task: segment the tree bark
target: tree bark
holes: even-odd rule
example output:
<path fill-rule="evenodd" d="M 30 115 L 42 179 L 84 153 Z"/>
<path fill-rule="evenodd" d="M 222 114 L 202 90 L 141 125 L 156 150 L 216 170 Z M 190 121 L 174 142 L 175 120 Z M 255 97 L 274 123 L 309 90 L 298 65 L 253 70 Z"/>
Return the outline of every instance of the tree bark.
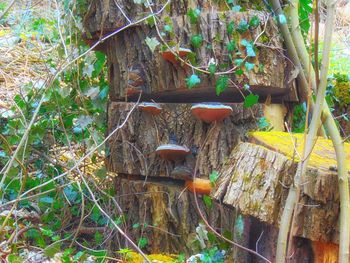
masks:
<path fill-rule="evenodd" d="M 131 115 L 126 125 L 116 135 L 112 136 L 108 142 L 108 148 L 107 169 L 120 174 L 139 175 L 153 177 L 172 177 L 171 173 L 174 168 L 175 163 L 163 160 L 157 155 L 155 151 L 158 146 L 169 143 L 169 138 L 172 134 L 176 136 L 179 145 L 187 146 L 192 151 L 186 158 L 182 164 L 187 165 L 192 171 L 194 168 L 198 151 L 202 144 L 206 141 L 198 161 L 198 169 L 197 174 L 203 177 L 207 178 L 213 170 L 217 170 L 224 164 L 226 159 L 237 144 L 244 139 L 245 133 L 250 130 L 257 128 L 257 118 L 262 117 L 262 106 L 256 105 L 250 109 L 245 109 L 242 104 L 229 104 L 233 109 L 233 113 L 222 122 L 214 124 L 207 124 L 195 118 L 191 113 L 191 104 L 159 104 L 163 109 L 159 115 L 153 116 L 139 110 L 135 110 Z M 125 117 L 126 114 L 134 104 L 133 103 L 113 102 L 109 104 L 108 115 L 108 129 L 110 133 Z M 209 130 L 211 130 L 210 137 L 206 140 Z"/>

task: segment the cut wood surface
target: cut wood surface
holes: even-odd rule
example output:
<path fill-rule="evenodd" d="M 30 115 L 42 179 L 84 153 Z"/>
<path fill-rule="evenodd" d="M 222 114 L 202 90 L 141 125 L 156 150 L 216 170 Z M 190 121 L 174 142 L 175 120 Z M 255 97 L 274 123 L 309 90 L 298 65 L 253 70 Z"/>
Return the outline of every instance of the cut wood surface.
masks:
<path fill-rule="evenodd" d="M 297 158 L 292 159 L 294 150 L 291 138 L 288 133 L 272 132 L 267 133 L 255 132 L 250 135 L 254 142 L 263 144 L 265 146 L 248 143 L 240 143 L 231 154 L 227 161 L 220 171 L 220 177 L 215 191 L 211 192 L 214 199 L 221 201 L 225 204 L 238 209 L 244 214 L 253 216 L 264 222 L 278 226 L 280 217 L 284 204 L 288 188 L 295 173 Z M 304 237 L 316 241 L 338 243 L 339 192 L 336 172 L 328 167 L 333 167 L 335 160 L 334 152 L 330 141 L 319 138 L 315 147 L 315 152 L 301 187 L 302 193 L 296 219 L 297 236 Z M 349 147 L 346 143 L 346 152 L 348 157 Z M 294 135 L 301 141 L 302 136 Z"/>
<path fill-rule="evenodd" d="M 282 153 L 290 159 L 294 159 L 298 163 L 302 155 L 304 143 L 304 134 L 291 134 L 284 132 L 251 132 L 249 137 L 251 142 L 264 146 L 270 149 Z M 331 170 L 335 171 L 337 165 L 335 153 L 333 146 L 332 141 L 321 137 L 317 137 L 315 146 L 312 152 L 310 157 L 309 166 L 314 168 L 321 169 L 328 171 Z M 347 163 L 346 161 L 347 168 L 350 172 L 350 143 L 345 143 L 344 146 Z"/>
<path fill-rule="evenodd" d="M 190 111 L 191 104 L 160 104 L 163 109 L 159 115 L 154 116 L 137 109 L 132 113 L 125 126 L 108 141 L 108 147 L 107 170 L 121 174 L 138 175 L 156 177 L 171 177 L 171 173 L 175 166 L 174 162 L 164 160 L 157 155 L 155 151 L 157 147 L 163 144 L 168 144 L 171 135 L 175 135 L 179 145 L 185 146 L 191 150 L 190 154 L 186 158 L 183 162 L 178 162 L 176 165 L 185 165 L 193 171 L 197 158 L 199 158 L 197 176 L 207 178 L 212 171 L 220 168 L 226 161 L 226 159 L 234 148 L 244 137 L 246 132 L 256 128 L 257 118 L 261 117 L 262 112 L 260 104 L 248 109 L 244 109 L 242 104 L 229 104 L 233 109 L 233 113 L 227 118 L 223 122 L 208 124 L 195 118 Z M 111 102 L 108 111 L 108 129 L 109 133 L 122 122 L 135 103 Z M 199 149 L 205 141 L 203 149 L 199 153 Z"/>

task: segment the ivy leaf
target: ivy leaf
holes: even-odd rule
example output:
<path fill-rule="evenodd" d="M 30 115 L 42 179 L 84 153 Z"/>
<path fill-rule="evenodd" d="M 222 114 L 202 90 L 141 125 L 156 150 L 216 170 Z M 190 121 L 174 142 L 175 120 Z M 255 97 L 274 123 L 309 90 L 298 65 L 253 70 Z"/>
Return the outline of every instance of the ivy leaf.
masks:
<path fill-rule="evenodd" d="M 232 11 L 237 12 L 239 12 L 241 10 L 241 6 L 240 5 L 236 5 L 232 7 Z"/>
<path fill-rule="evenodd" d="M 237 69 L 235 72 L 236 75 L 239 76 L 244 74 L 242 73 L 244 73 L 242 69 Z"/>
<path fill-rule="evenodd" d="M 216 95 L 218 96 L 223 92 L 225 91 L 228 86 L 228 80 L 229 80 L 228 76 L 221 76 L 217 79 L 216 84 Z"/>
<path fill-rule="evenodd" d="M 208 70 L 210 73 L 210 75 L 214 75 L 214 74 L 216 71 L 216 67 L 215 63 L 211 63 L 210 65 L 209 63 Z"/>
<path fill-rule="evenodd" d="M 247 71 L 249 71 L 253 69 L 255 65 L 254 63 L 246 62 L 245 63 L 245 67 Z"/>
<path fill-rule="evenodd" d="M 247 31 L 249 27 L 249 25 L 247 21 L 243 19 L 244 20 L 241 20 L 237 27 L 237 31 L 241 34 Z"/>
<path fill-rule="evenodd" d="M 259 95 L 254 94 L 250 93 L 249 95 L 245 97 L 244 104 L 243 106 L 246 108 L 250 108 L 251 107 L 257 103 L 258 103 L 259 97 Z"/>
<path fill-rule="evenodd" d="M 233 40 L 229 41 L 229 43 L 227 44 L 227 48 L 229 52 L 233 52 L 235 50 L 236 46 L 236 44 L 234 40 Z"/>
<path fill-rule="evenodd" d="M 231 21 L 227 26 L 227 31 L 228 35 L 232 35 L 232 34 L 234 31 L 234 23 Z"/>
<path fill-rule="evenodd" d="M 160 43 L 157 39 L 158 38 L 153 37 L 151 38 L 147 37 L 145 40 L 146 43 L 151 50 L 153 52 Z"/>
<path fill-rule="evenodd" d="M 82 115 L 81 117 L 80 115 L 76 122 L 77 126 L 79 126 L 83 129 L 84 129 L 93 122 L 93 119 L 89 116 L 85 115 Z"/>
<path fill-rule="evenodd" d="M 148 245 L 148 239 L 144 237 L 140 238 L 138 242 L 138 246 L 142 249 Z"/>
<path fill-rule="evenodd" d="M 235 58 L 234 63 L 236 66 L 241 66 L 243 62 L 243 59 L 236 59 Z"/>
<path fill-rule="evenodd" d="M 22 263 L 23 261 L 21 257 L 14 254 L 11 254 L 6 257 L 6 261 L 10 263 Z"/>
<path fill-rule="evenodd" d="M 255 16 L 254 16 L 250 19 L 249 24 L 251 27 L 256 27 L 260 24 L 260 20 L 259 17 Z"/>
<path fill-rule="evenodd" d="M 164 31 L 168 32 L 172 32 L 173 31 L 173 27 L 170 25 L 165 25 L 164 27 Z"/>
<path fill-rule="evenodd" d="M 246 52 L 248 57 L 254 57 L 256 56 L 253 45 L 253 42 L 250 42 L 245 39 L 244 38 L 241 42 L 242 45 L 246 47 Z"/>
<path fill-rule="evenodd" d="M 193 74 L 188 78 L 186 78 L 186 83 L 188 88 L 191 89 L 197 85 L 201 82 L 200 78 L 197 76 L 199 75 Z"/>
<path fill-rule="evenodd" d="M 194 9 L 189 9 L 187 13 L 187 15 L 190 19 L 191 24 L 196 24 L 198 21 L 198 19 L 200 15 L 201 11 L 197 8 L 196 9 L 192 10 Z"/>
<path fill-rule="evenodd" d="M 194 48 L 199 48 L 201 45 L 203 41 L 203 37 L 200 35 L 193 35 L 191 38 L 191 42 Z"/>
<path fill-rule="evenodd" d="M 212 185 L 214 185 L 217 180 L 219 177 L 219 173 L 215 170 L 211 172 L 209 176 L 209 179 Z"/>
<path fill-rule="evenodd" d="M 287 20 L 284 14 L 279 14 L 278 16 L 278 20 L 280 24 L 286 24 L 287 22 Z"/>
<path fill-rule="evenodd" d="M 212 198 L 209 196 L 205 195 L 203 196 L 203 200 L 204 204 L 208 207 L 207 208 L 211 209 L 213 205 L 212 202 Z"/>

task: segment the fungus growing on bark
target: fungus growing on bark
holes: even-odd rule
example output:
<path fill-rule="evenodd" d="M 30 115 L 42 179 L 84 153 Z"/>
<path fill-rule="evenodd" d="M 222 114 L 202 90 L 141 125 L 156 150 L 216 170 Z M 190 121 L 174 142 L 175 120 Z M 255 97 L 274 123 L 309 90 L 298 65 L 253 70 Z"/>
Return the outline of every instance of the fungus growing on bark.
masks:
<path fill-rule="evenodd" d="M 175 162 L 184 160 L 186 156 L 190 153 L 190 151 L 186 146 L 182 146 L 175 144 L 162 144 L 164 145 L 160 145 L 156 150 L 156 153 L 162 158 L 169 161 L 173 161 Z"/>
<path fill-rule="evenodd" d="M 186 180 L 191 180 L 192 178 L 192 171 L 188 166 L 182 165 L 178 165 L 177 164 L 171 173 L 171 176 L 177 179 Z"/>
<path fill-rule="evenodd" d="M 195 179 L 186 181 L 185 185 L 189 191 L 194 193 L 195 191 L 198 195 L 199 194 L 209 195 L 212 189 L 211 183 L 210 180 L 206 179 L 197 178 Z"/>
<path fill-rule="evenodd" d="M 178 57 L 182 58 L 186 57 L 189 53 L 193 53 L 192 52 L 190 49 L 184 48 L 179 48 L 178 50 L 174 49 L 172 53 L 170 50 L 166 50 L 162 52 L 161 53 L 162 57 L 166 60 L 170 62 L 175 65 L 178 64 L 177 56 L 179 56 Z M 178 55 L 176 56 L 175 54 L 177 54 Z"/>
<path fill-rule="evenodd" d="M 140 104 L 139 104 L 138 108 L 142 111 L 148 113 L 152 115 L 159 115 L 162 110 L 161 106 L 159 104 L 151 102 L 144 102 Z"/>
<path fill-rule="evenodd" d="M 207 123 L 210 123 L 216 121 L 221 121 L 230 115 L 233 111 L 231 107 L 220 103 L 198 103 L 191 107 L 191 110 L 192 114 L 201 120 Z"/>

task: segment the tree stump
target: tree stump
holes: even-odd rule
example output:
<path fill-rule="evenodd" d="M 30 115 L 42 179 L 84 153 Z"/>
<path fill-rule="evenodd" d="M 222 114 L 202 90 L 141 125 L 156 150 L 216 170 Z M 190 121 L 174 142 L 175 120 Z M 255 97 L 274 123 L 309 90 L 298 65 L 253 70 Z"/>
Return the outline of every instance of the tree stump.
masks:
<path fill-rule="evenodd" d="M 192 115 L 190 104 L 160 104 L 162 111 L 159 115 L 155 116 L 144 112 L 137 108 L 132 112 L 127 122 L 123 128 L 109 139 L 108 144 L 107 170 L 120 174 L 137 175 L 151 177 L 172 177 L 175 179 L 180 179 L 171 175 L 176 163 L 162 160 L 155 152 L 158 146 L 169 143 L 169 136 L 174 135 L 178 140 L 178 144 L 185 146 L 192 151 L 181 164 L 185 165 L 193 171 L 197 161 L 197 177 L 201 177 L 207 178 L 213 170 L 217 170 L 225 163 L 226 159 L 237 144 L 244 139 L 245 132 L 256 128 L 257 123 L 256 119 L 262 116 L 261 106 L 257 105 L 250 109 L 245 109 L 242 104 L 228 104 L 233 108 L 233 113 L 222 122 L 207 124 Z M 108 115 L 108 128 L 109 132 L 113 131 L 125 118 L 134 105 L 134 103 L 113 102 L 109 104 Z"/>
<path fill-rule="evenodd" d="M 138 97 L 139 92 L 142 92 L 142 101 L 155 100 L 159 102 L 187 103 L 202 101 L 242 102 L 244 98 L 242 94 L 250 94 L 244 87 L 249 87 L 250 91 L 260 95 L 261 101 L 270 96 L 279 102 L 287 94 L 289 100 L 297 100 L 296 94 L 293 88 L 293 81 L 289 77 L 291 68 L 283 54 L 283 47 L 276 24 L 266 11 L 248 10 L 244 12 L 229 11 L 225 6 L 211 5 L 201 1 L 191 1 L 187 4 L 183 1 L 171 1 L 169 13 L 166 9 L 158 16 L 161 18 L 158 27 L 165 41 L 172 47 L 174 52 L 178 53 L 180 48 L 188 48 L 192 50 L 191 56 L 182 58 L 202 69 L 206 70 L 210 60 L 216 62 L 219 71 L 225 71 L 235 68 L 227 75 L 232 82 L 228 82 L 228 87 L 220 97 L 216 96 L 214 88 L 218 77 L 200 74 L 201 81 L 196 89 L 188 90 L 186 86 L 186 80 L 193 72 L 188 66 L 178 61 L 174 63 L 165 60 L 162 56 L 163 47 L 159 44 L 153 53 L 145 42 L 146 38 L 159 38 L 154 26 L 139 24 L 129 28 L 106 40 L 101 48 L 107 55 L 110 72 L 109 78 L 111 85 L 110 96 L 112 101 L 128 100 L 135 101 Z M 145 15 L 151 11 L 143 5 L 136 4 L 131 1 L 119 0 L 119 7 L 112 1 L 90 0 L 89 7 L 84 20 L 84 24 L 90 39 L 96 39 L 129 23 L 125 16 L 135 21 L 142 15 Z M 243 32 L 233 34 L 227 29 L 230 22 L 236 29 L 242 22 L 247 23 L 256 18 L 260 21 L 257 25 L 251 26 Z M 200 8 L 197 24 L 193 24 L 187 14 L 192 8 Z M 195 48 L 191 42 L 191 38 L 196 35 L 201 35 L 203 44 Z M 152 6 L 154 11 L 161 10 L 162 6 L 159 2 Z M 170 33 L 163 29 L 166 24 L 173 29 Z M 227 48 L 228 43 L 235 43 L 234 47 Z M 243 59 L 241 64 L 235 59 Z M 135 86 L 135 77 L 138 81 Z M 210 47 L 205 43 L 211 43 Z"/>

